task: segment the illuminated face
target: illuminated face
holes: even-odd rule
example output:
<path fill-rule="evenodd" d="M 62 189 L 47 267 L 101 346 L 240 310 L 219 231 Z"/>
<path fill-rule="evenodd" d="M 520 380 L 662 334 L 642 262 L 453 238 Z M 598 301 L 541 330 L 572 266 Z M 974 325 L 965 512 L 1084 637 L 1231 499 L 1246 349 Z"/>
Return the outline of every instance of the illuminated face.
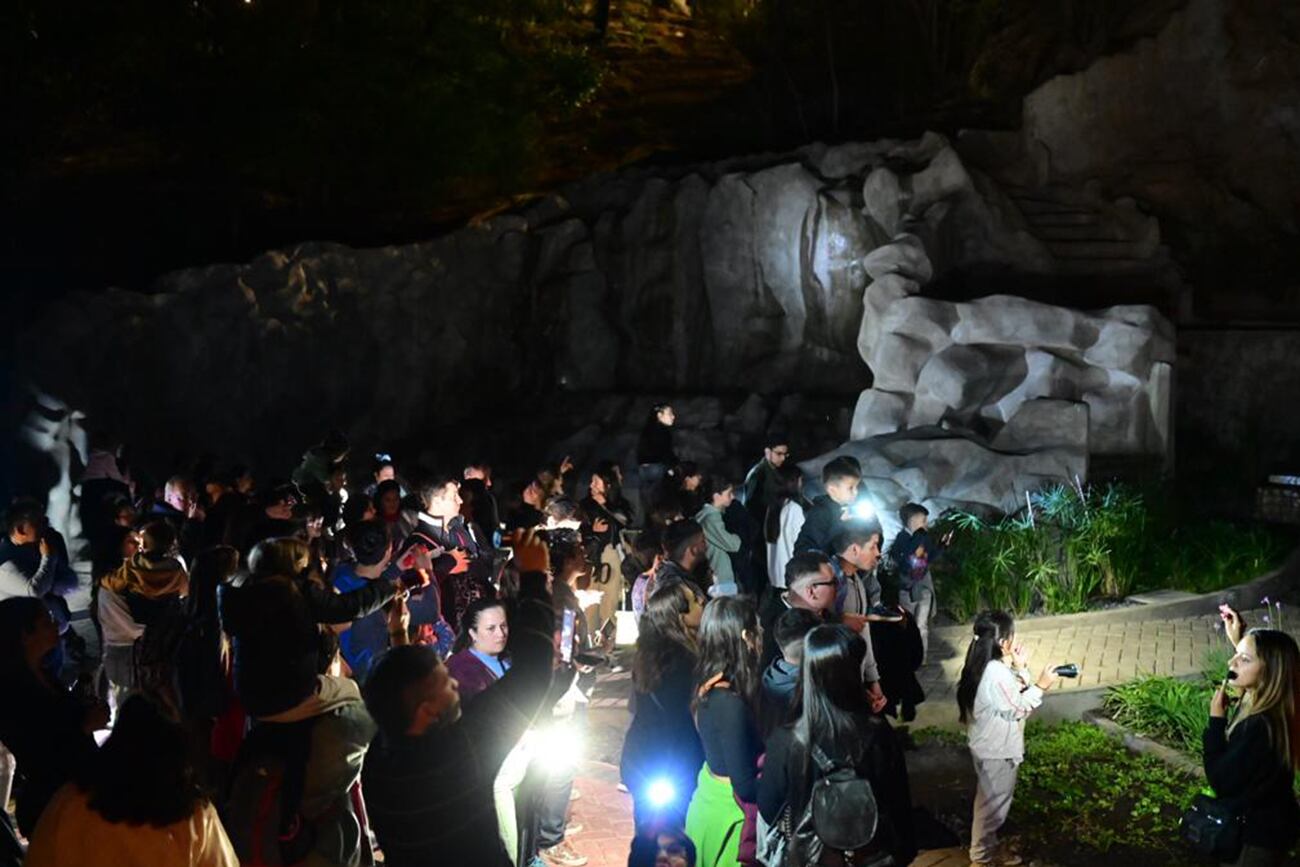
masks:
<path fill-rule="evenodd" d="M 845 559 L 851 563 L 860 570 L 868 572 L 876 568 L 881 556 L 879 544 L 880 539 L 879 535 L 873 535 L 869 542 L 865 544 L 854 544 L 845 551 Z"/>
<path fill-rule="evenodd" d="M 399 512 L 401 504 L 400 492 L 393 490 L 387 490 L 380 496 L 380 509 L 382 513 L 387 516 L 395 515 Z"/>
<path fill-rule="evenodd" d="M 509 630 L 505 610 L 500 607 L 490 607 L 479 613 L 475 627 L 469 629 L 469 633 L 474 649 L 487 655 L 496 656 L 504 652 L 508 639 Z"/>
<path fill-rule="evenodd" d="M 662 424 L 670 427 L 674 425 L 676 416 L 675 412 L 671 406 L 666 406 L 656 413 L 657 420 Z"/>
<path fill-rule="evenodd" d="M 606 495 L 607 491 L 607 487 L 603 479 L 598 475 L 593 475 L 590 482 L 589 491 L 593 497 L 602 497 Z"/>
<path fill-rule="evenodd" d="M 374 474 L 376 482 L 380 482 L 395 479 L 395 467 L 389 463 L 380 467 Z"/>
<path fill-rule="evenodd" d="M 733 487 L 727 487 L 725 490 L 713 496 L 713 505 L 720 510 L 725 510 L 729 508 L 734 501 L 735 496 Z"/>
<path fill-rule="evenodd" d="M 908 530 L 914 533 L 926 528 L 928 524 L 928 515 L 923 513 L 914 515 L 909 519 L 908 526 Z"/>
<path fill-rule="evenodd" d="M 857 498 L 861 479 L 854 477 L 842 477 L 829 482 L 825 486 L 826 492 L 832 500 L 841 505 L 847 505 Z"/>
<path fill-rule="evenodd" d="M 699 487 L 702 481 L 702 474 L 695 474 L 685 477 L 683 480 L 683 489 L 690 492 L 696 491 Z"/>
<path fill-rule="evenodd" d="M 429 514 L 435 517 L 449 518 L 458 514 L 463 501 L 459 493 L 459 485 L 454 482 L 450 482 L 432 497 L 429 506 Z"/>
<path fill-rule="evenodd" d="M 772 448 L 766 448 L 764 452 L 766 460 L 774 467 L 778 467 L 782 466 L 790 454 L 790 448 L 786 445 L 779 445 Z"/>
<path fill-rule="evenodd" d="M 1254 636 L 1247 635 L 1240 640 L 1236 647 L 1236 653 L 1230 661 L 1229 669 L 1237 675 L 1230 681 L 1240 689 L 1256 688 L 1261 682 L 1264 672 L 1264 666 L 1258 654 Z"/>
<path fill-rule="evenodd" d="M 168 505 L 181 512 L 186 512 L 195 505 L 196 497 L 194 489 L 188 484 L 180 484 L 173 486 L 169 486 L 165 493 L 164 499 Z"/>
<path fill-rule="evenodd" d="M 33 543 L 37 541 L 39 537 L 39 532 L 35 523 L 30 521 L 23 521 L 11 532 L 11 539 L 14 544 L 20 545 Z"/>

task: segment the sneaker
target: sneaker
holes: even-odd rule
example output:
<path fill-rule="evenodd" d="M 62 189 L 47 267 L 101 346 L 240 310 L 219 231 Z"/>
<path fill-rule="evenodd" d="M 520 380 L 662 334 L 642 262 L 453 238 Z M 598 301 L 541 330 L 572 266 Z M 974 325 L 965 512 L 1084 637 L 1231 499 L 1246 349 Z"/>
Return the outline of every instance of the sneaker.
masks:
<path fill-rule="evenodd" d="M 578 854 L 566 840 L 548 849 L 542 849 L 539 853 L 544 860 L 550 864 L 562 867 L 582 867 L 587 864 L 589 859 L 585 856 Z"/>
<path fill-rule="evenodd" d="M 565 826 L 564 837 L 569 837 L 574 836 L 582 832 L 586 828 L 581 822 L 571 822 Z"/>

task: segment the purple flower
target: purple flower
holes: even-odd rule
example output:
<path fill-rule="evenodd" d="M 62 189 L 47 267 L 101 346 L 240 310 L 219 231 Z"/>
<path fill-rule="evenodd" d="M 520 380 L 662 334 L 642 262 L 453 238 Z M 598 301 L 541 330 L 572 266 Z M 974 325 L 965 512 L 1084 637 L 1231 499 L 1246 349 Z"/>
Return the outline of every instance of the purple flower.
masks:
<path fill-rule="evenodd" d="M 1267 624 L 1268 623 L 1270 623 L 1270 619 L 1268 615 L 1264 615 L 1263 618 L 1263 622 Z"/>
<path fill-rule="evenodd" d="M 1261 604 L 1268 605 L 1270 604 L 1270 599 L 1266 596 L 1261 600 Z"/>

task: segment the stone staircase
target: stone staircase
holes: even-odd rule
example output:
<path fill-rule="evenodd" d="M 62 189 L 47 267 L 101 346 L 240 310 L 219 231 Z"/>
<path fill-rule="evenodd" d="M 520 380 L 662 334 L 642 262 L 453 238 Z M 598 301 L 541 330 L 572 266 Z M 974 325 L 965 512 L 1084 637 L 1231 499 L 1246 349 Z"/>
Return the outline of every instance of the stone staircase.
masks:
<path fill-rule="evenodd" d="M 1155 218 L 1141 213 L 1131 198 L 1110 202 L 1081 190 L 1059 187 L 1009 187 L 1007 193 L 1022 215 L 1029 232 L 1042 243 L 1055 260 L 1055 273 L 1072 277 L 1151 277 L 1164 274 L 1172 267 L 1166 249 L 1161 245 L 1159 227 Z"/>

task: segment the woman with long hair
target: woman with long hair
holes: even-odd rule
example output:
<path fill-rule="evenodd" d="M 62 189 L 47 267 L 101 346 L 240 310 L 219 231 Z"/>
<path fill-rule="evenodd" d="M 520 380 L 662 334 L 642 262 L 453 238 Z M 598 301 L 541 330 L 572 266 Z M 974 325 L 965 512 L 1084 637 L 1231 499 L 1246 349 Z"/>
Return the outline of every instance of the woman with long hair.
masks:
<path fill-rule="evenodd" d="M 158 701 L 133 693 L 121 706 L 113 733 L 103 747 L 77 770 L 73 783 L 63 787 L 46 808 L 32 838 L 25 864 L 31 867 L 70 867 L 93 863 L 141 867 L 165 864 L 184 864 L 193 867 L 237 867 L 238 859 L 212 803 L 206 798 L 187 756 L 187 737 L 182 727 Z"/>
<path fill-rule="evenodd" d="M 461 630 L 446 665 L 451 676 L 457 680 L 462 703 L 467 702 L 501 678 L 511 665 L 505 653 L 509 635 L 507 613 L 503 603 L 497 599 L 484 597 L 471 603 L 462 619 Z"/>
<path fill-rule="evenodd" d="M 768 740 L 758 799 L 760 811 L 769 825 L 775 825 L 786 808 L 795 826 L 803 815 L 820 773 L 813 753 L 818 750 L 836 767 L 850 767 L 870 783 L 879 811 L 877 831 L 870 844 L 855 855 L 868 856 L 888 852 L 897 864 L 909 864 L 916 853 L 911 823 L 911 802 L 906 766 L 900 744 L 885 718 L 873 715 L 861 671 L 866 652 L 865 639 L 844 625 L 815 626 L 804 639 L 801 667 L 801 714 L 793 724 L 776 728 Z"/>
<path fill-rule="evenodd" d="M 794 553 L 794 544 L 805 521 L 805 510 L 808 504 L 803 495 L 803 476 L 797 465 L 786 463 L 775 469 L 778 486 L 777 496 L 769 506 L 764 517 L 764 537 L 767 548 L 767 564 L 769 584 L 774 588 L 785 589 L 785 568 Z"/>
<path fill-rule="evenodd" d="M 958 683 L 957 698 L 961 723 L 968 724 L 968 741 L 978 779 L 971 835 L 970 860 L 973 866 L 1013 862 L 1010 855 L 999 860 L 997 834 L 1009 814 L 1018 770 L 1024 756 L 1024 722 L 1042 702 L 1043 694 L 1059 680 L 1052 665 L 1045 666 L 1037 680 L 1032 682 L 1028 667 L 1029 653 L 1016 639 L 1014 619 L 1003 611 L 984 611 L 975 618 L 973 635 Z"/>
<path fill-rule="evenodd" d="M 705 757 L 687 813 L 685 830 L 697 847 L 700 865 L 731 865 L 739 863 L 745 814 L 741 804 L 754 805 L 757 797 L 757 764 L 762 748 L 756 712 L 759 677 L 759 651 L 762 645 L 761 631 L 752 601 L 746 596 L 715 597 L 704 609 L 698 635 L 699 657 L 696 669 L 696 719 Z"/>
<path fill-rule="evenodd" d="M 1240 701 L 1229 722 L 1229 695 L 1223 686 L 1212 697 L 1209 722 L 1203 737 L 1205 774 L 1217 797 L 1242 804 L 1244 823 L 1242 852 L 1233 865 L 1282 865 L 1296 840 L 1300 814 L 1292 788 L 1295 772 L 1300 766 L 1300 652 L 1293 637 L 1274 629 L 1251 629 L 1242 635 L 1244 625 L 1235 611 L 1225 617 L 1229 638 L 1236 638 L 1236 652 L 1229 664 L 1229 682 L 1240 694 Z"/>
<path fill-rule="evenodd" d="M 635 824 L 642 832 L 652 823 L 681 828 L 704 754 L 691 712 L 697 657 L 696 632 L 701 622 L 705 600 L 689 585 L 681 583 L 664 586 L 651 594 L 638 627 L 638 636 L 632 666 L 633 695 L 631 723 L 625 738 L 621 762 L 622 779 L 633 797 Z"/>

